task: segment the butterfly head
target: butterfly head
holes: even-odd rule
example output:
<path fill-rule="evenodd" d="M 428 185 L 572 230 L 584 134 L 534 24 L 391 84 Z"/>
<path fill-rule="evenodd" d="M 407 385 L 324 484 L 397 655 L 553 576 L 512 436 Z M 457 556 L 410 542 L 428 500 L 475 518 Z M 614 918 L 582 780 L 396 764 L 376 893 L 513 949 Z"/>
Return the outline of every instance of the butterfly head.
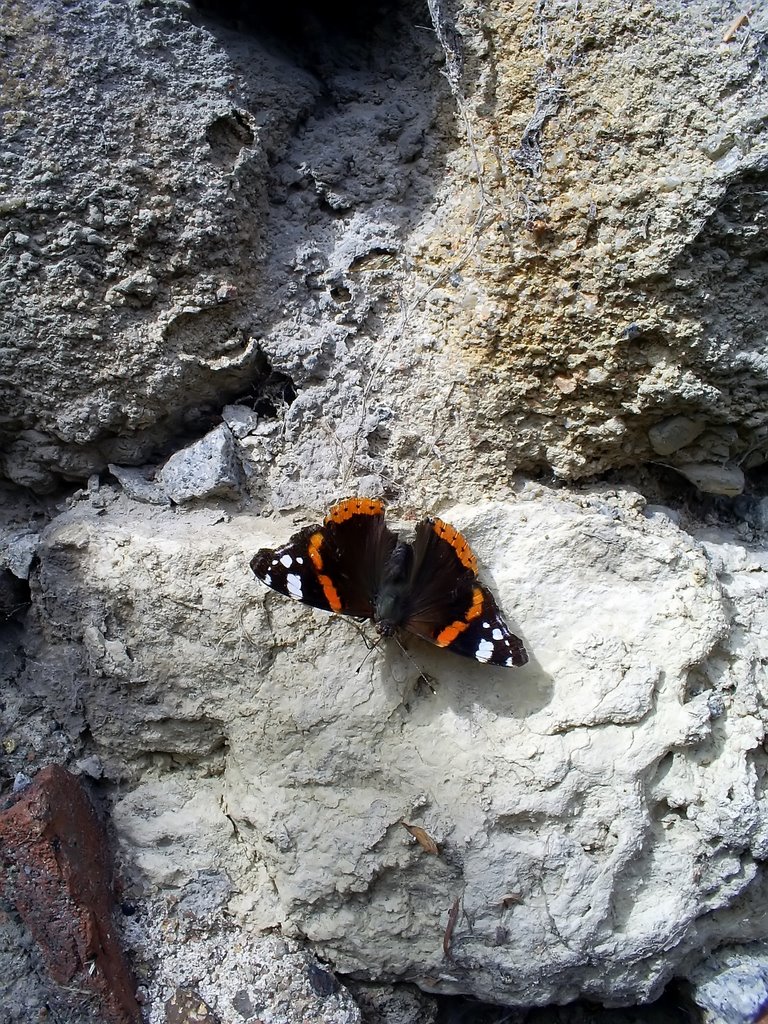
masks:
<path fill-rule="evenodd" d="M 383 637 L 388 638 L 394 636 L 397 631 L 397 626 L 393 621 L 385 619 L 376 621 L 376 625 L 375 627 L 378 634 Z"/>

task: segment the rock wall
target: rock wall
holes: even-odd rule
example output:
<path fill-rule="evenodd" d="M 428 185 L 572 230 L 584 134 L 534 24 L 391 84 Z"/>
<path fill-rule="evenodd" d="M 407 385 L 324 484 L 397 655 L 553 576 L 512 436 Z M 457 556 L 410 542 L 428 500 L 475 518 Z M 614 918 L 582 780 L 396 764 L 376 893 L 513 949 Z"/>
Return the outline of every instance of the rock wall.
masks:
<path fill-rule="evenodd" d="M 766 647 L 766 554 L 755 550 L 736 559 L 721 536 L 696 540 L 634 494 L 595 490 L 577 499 L 532 486 L 512 505 L 485 502 L 455 509 L 451 517 L 472 540 L 534 658 L 524 670 L 488 669 L 413 640 L 407 653 L 388 647 L 368 657 L 357 626 L 272 595 L 256 599 L 248 554 L 276 536 L 262 519 L 157 510 L 149 516 L 112 494 L 97 512 L 86 501 L 57 519 L 46 536 L 38 579 L 42 659 L 60 666 L 81 651 L 72 676 L 106 776 L 129 782 L 112 813 L 133 866 L 157 884 L 179 888 L 203 873 L 225 872 L 239 892 L 231 901 L 251 927 L 279 927 L 288 935 L 305 935 L 341 972 L 412 980 L 429 990 L 463 992 L 520 1006 L 585 997 L 612 1003 L 652 999 L 690 954 L 730 934 L 752 939 L 763 933 L 763 916 L 745 916 L 740 901 L 758 899 L 763 883 L 759 868 L 768 848 L 760 781 L 765 771 L 758 665 Z M 401 821 L 423 826 L 441 850 L 430 857 L 408 834 Z M 442 949 L 448 913 L 457 898 L 462 908 L 448 959 Z M 417 685 L 419 670 L 429 673 L 435 691 Z"/>
<path fill-rule="evenodd" d="M 193 975 L 224 1024 L 266 1005 L 260 956 L 302 965 L 298 939 L 342 973 L 524 1007 L 586 998 L 612 1006 L 652 1000 L 671 978 L 701 977 L 702 951 L 765 939 L 765 754 L 767 369 L 763 347 L 766 22 L 707 2 L 680 4 L 382 2 L 362 9 L 297 5 L 265 16 L 251 6 L 105 0 L 12 0 L 4 24 L 0 393 L 0 592 L 5 781 L 53 762 L 81 772 L 108 803 L 134 916 L 125 937 L 144 977 L 147 1017 L 160 1022 L 171 988 Z M 366 649 L 370 629 L 263 592 L 247 566 L 257 548 L 278 545 L 348 492 L 384 496 L 400 529 L 435 511 L 464 532 L 532 661 L 514 673 L 476 665 L 415 640 Z M 320 1019 L 355 1020 L 357 1009 L 341 995 Z M 235 985 L 238 942 L 249 947 L 249 985 Z M 197 951 L 187 959 L 164 944 L 172 929 Z M 303 1009 L 268 1004 L 275 1020 L 308 1019 Z M 421 827 L 439 848 L 430 853 L 402 824 Z M 260 934 L 278 928 L 288 944 L 258 947 Z"/>

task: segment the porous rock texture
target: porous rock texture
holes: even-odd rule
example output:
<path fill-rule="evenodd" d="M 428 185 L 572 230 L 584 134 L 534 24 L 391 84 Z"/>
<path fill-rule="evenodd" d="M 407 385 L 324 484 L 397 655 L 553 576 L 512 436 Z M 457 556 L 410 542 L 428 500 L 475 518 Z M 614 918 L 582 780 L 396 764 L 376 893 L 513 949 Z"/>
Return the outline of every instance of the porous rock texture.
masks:
<path fill-rule="evenodd" d="M 694 973 L 704 950 L 765 938 L 765 809 L 766 511 L 765 202 L 768 167 L 764 104 L 768 23 L 715 3 L 417 3 L 286 7 L 266 17 L 244 2 L 221 8 L 160 0 L 12 0 L 3 27 L 2 243 L 1 568 L 14 579 L 3 633 L 4 779 L 50 762 L 100 764 L 134 914 L 125 927 L 151 1022 L 199 995 L 214 1020 L 355 1020 L 356 1010 L 304 964 L 297 1009 L 275 995 L 305 941 L 336 971 L 521 1006 L 588 998 L 614 1006 L 652 999 L 669 979 Z M 435 511 L 464 531 L 532 661 L 518 672 L 489 669 L 414 641 L 367 650 L 359 627 L 259 590 L 247 563 L 350 492 L 385 496 L 402 528 Z M 213 908 L 185 930 L 189 887 Z M 430 855 L 402 825 L 421 826 L 439 846 Z M 288 946 L 258 936 L 279 928 Z"/>
<path fill-rule="evenodd" d="M 6 394 L 2 419 L 5 475 L 40 492 L 116 464 L 136 465 L 155 459 L 185 432 L 202 431 L 225 396 L 258 396 L 266 383 L 298 395 L 285 420 L 286 441 L 265 494 L 288 507 L 307 502 L 296 475 L 318 487 L 366 477 L 399 493 L 419 485 L 425 501 L 462 497 L 477 482 L 502 493 L 513 470 L 550 468 L 569 478 L 656 457 L 647 431 L 681 415 L 703 428 L 662 457 L 669 464 L 756 465 L 765 460 L 766 361 L 762 350 L 766 144 L 763 104 L 766 28 L 757 12 L 732 42 L 721 42 L 728 20 L 720 3 L 461 4 L 381 3 L 360 14 L 331 3 L 325 24 L 301 5 L 269 20 L 240 21 L 251 35 L 206 20 L 206 10 L 175 3 L 13 0 L 6 20 L 3 278 Z"/>

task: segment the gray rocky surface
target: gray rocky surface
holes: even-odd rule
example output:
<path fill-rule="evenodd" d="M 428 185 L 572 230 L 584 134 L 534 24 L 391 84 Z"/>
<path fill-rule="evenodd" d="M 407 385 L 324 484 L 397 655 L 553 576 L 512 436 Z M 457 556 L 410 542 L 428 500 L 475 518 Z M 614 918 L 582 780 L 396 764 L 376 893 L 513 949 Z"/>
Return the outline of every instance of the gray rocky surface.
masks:
<path fill-rule="evenodd" d="M 725 947 L 696 966 L 692 973 L 693 995 L 696 1004 L 703 1012 L 703 1020 L 709 1024 L 744 1024 L 760 1019 L 768 1005 L 768 959 L 764 942 L 733 948 Z"/>
<path fill-rule="evenodd" d="M 144 982 L 147 1020 L 161 1022 L 167 1000 L 190 984 L 220 1020 L 354 1020 L 357 1011 L 343 990 L 322 996 L 308 982 L 312 956 L 365 982 L 417 982 L 425 992 L 464 993 L 523 1008 L 584 997 L 614 1005 L 651 999 L 675 976 L 727 992 L 741 944 L 765 940 L 766 447 L 768 436 L 768 371 L 765 354 L 766 87 L 768 23 L 759 7 L 740 24 L 722 3 L 561 2 L 475 5 L 465 0 L 276 9 L 266 19 L 244 2 L 222 9 L 172 0 L 11 0 L 3 14 L 0 170 L 0 665 L 5 789 L 50 762 L 81 766 L 109 805 L 134 913 L 125 934 Z M 348 493 L 383 495 L 403 525 L 436 511 L 466 531 L 502 604 L 533 654 L 527 669 L 501 675 L 417 644 L 367 650 L 357 627 L 260 591 L 247 565 L 256 548 L 281 542 Z M 0 934 L 0 962 L 13 1022 L 56 1003 L 35 971 L 10 910 Z M 442 855 L 427 858 L 398 822 L 404 817 L 433 833 Z M 736 958 L 697 969 L 704 953 L 724 943 Z M 220 440 L 208 485 L 197 486 L 210 439 Z M 460 900 L 448 956 L 443 949 L 448 912 Z M 392 1012 L 407 1016 L 414 1001 L 393 991 Z"/>
<path fill-rule="evenodd" d="M 302 944 L 279 936 L 245 935 L 225 912 L 232 888 L 223 875 L 210 871 L 199 875 L 167 899 L 156 899 L 142 906 L 140 913 L 127 919 L 125 931 L 126 946 L 141 960 L 148 954 L 154 965 L 144 980 L 143 991 L 148 1011 L 148 1024 L 167 1024 L 167 1002 L 176 993 L 191 989 L 212 1009 L 213 1019 L 223 1021 L 268 1021 L 272 1024 L 297 1024 L 301 1021 L 323 1024 L 361 1024 L 361 1012 L 347 989 Z M 164 955 L 158 959 L 156 949 L 162 948 Z"/>
<path fill-rule="evenodd" d="M 221 424 L 202 439 L 175 453 L 167 460 L 156 475 L 156 480 L 161 490 L 169 499 L 178 504 L 200 499 L 227 498 L 236 499 L 242 496 L 244 479 L 237 446 L 230 430 L 226 424 Z"/>
<path fill-rule="evenodd" d="M 689 445 L 704 432 L 706 426 L 703 422 L 690 419 L 684 416 L 675 416 L 655 424 L 649 431 L 649 440 L 654 451 L 661 455 L 669 455 Z"/>
<path fill-rule="evenodd" d="M 443 459 L 460 468 L 440 488 L 453 501 L 471 484 L 494 488 L 510 470 L 550 467 L 566 479 L 652 457 L 647 431 L 677 415 L 708 424 L 711 439 L 702 456 L 673 452 L 674 462 L 764 462 L 766 437 L 761 252 L 766 147 L 762 102 L 766 26 L 757 11 L 731 42 L 723 42 L 723 9 L 714 2 L 643 7 L 626 3 L 534 6 L 509 19 L 504 9 L 432 6 L 441 34 L 430 31 L 426 6 L 383 6 L 300 30 L 300 23 L 224 25 L 181 3 L 70 4 L 17 0 L 8 12 L 8 143 L 4 159 L 6 395 L 2 422 L 5 475 L 40 492 L 114 465 L 143 465 L 165 447 L 208 428 L 210 404 L 259 393 L 278 370 L 301 392 L 286 421 L 286 445 L 264 490 L 281 504 L 300 505 L 306 496 L 290 483 L 300 468 L 316 489 L 366 479 L 401 489 L 403 458 L 419 478 Z"/>
<path fill-rule="evenodd" d="M 150 466 L 136 468 L 120 466 L 109 463 L 107 468 L 120 484 L 127 495 L 134 500 L 144 503 L 166 505 L 170 503 L 170 498 L 163 487 L 156 480 L 156 467 Z"/>
<path fill-rule="evenodd" d="M 738 465 L 720 465 L 709 463 L 685 463 L 678 464 L 676 469 L 702 492 L 712 494 L 731 497 L 742 494 L 745 487 L 745 474 Z"/>

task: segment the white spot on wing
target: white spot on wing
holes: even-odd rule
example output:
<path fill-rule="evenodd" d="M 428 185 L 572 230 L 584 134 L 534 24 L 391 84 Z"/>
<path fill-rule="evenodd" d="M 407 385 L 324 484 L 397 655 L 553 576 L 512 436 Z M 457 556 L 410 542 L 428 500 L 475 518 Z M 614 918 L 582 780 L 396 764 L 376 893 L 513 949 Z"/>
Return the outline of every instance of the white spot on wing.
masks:
<path fill-rule="evenodd" d="M 304 564 L 304 558 L 301 556 L 297 556 L 296 560 L 297 564 L 302 565 Z"/>
<path fill-rule="evenodd" d="M 494 649 L 494 645 L 490 640 L 482 639 L 478 645 L 475 656 L 478 661 L 487 662 L 491 659 Z"/>
<path fill-rule="evenodd" d="M 271 586 L 272 582 L 272 578 L 270 574 L 266 573 L 263 577 L 263 581 L 267 586 Z"/>
<path fill-rule="evenodd" d="M 499 628 L 495 628 L 492 633 L 493 640 L 503 640 L 503 635 L 502 630 Z"/>
<path fill-rule="evenodd" d="M 290 568 L 293 563 L 293 557 L 286 553 L 282 555 L 280 559 L 280 563 L 286 568 Z"/>
<path fill-rule="evenodd" d="M 299 575 L 288 573 L 286 579 L 287 587 L 289 596 L 290 596 L 301 601 L 303 595 L 301 579 Z"/>

